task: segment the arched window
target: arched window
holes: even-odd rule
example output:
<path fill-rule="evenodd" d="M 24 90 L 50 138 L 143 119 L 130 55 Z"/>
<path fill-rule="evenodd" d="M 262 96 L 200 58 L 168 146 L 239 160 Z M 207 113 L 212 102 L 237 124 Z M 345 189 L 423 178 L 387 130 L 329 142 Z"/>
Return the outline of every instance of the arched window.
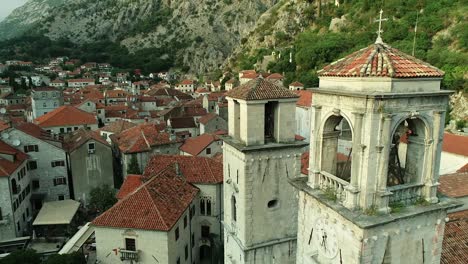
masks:
<path fill-rule="evenodd" d="M 352 134 L 351 127 L 347 120 L 341 116 L 337 115 L 333 115 L 326 120 L 324 127 L 322 138 L 322 147 L 321 170 L 329 173 L 349 182 L 351 177 L 352 153 Z"/>
<path fill-rule="evenodd" d="M 421 181 L 423 169 L 425 150 L 426 127 L 424 123 L 421 119 L 415 118 L 413 119 L 409 118 L 400 122 L 396 127 L 391 138 L 392 140 L 389 151 L 387 182 L 387 186 L 391 186 L 409 183 L 417 183 Z"/>
<path fill-rule="evenodd" d="M 206 201 L 206 214 L 210 216 L 211 214 L 211 201 L 212 200 L 208 199 Z"/>
<path fill-rule="evenodd" d="M 201 215 L 205 215 L 205 200 L 202 198 L 200 201 L 200 213 Z"/>
<path fill-rule="evenodd" d="M 237 221 L 237 213 L 236 200 L 234 196 L 232 196 L 231 201 L 231 208 L 232 212 L 231 213 L 233 221 Z"/>

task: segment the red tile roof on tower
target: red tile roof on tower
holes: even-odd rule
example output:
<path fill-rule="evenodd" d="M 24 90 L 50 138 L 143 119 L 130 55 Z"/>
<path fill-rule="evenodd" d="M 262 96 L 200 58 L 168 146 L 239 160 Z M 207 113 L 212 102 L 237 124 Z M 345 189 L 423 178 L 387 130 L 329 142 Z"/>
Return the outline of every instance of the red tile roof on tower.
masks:
<path fill-rule="evenodd" d="M 199 189 L 188 183 L 181 177 L 177 175 L 175 165 L 172 164 L 161 169 L 157 176 L 153 177 L 137 189 L 132 193 L 121 200 L 93 221 L 91 225 L 98 226 L 120 228 L 130 228 L 148 230 L 170 231 L 173 227 L 188 208 L 199 192 Z"/>
<path fill-rule="evenodd" d="M 300 96 L 298 101 L 296 102 L 296 106 L 308 108 L 310 108 L 312 100 L 312 92 L 307 90 L 298 90 L 300 91 L 295 91 L 293 92 Z"/>
<path fill-rule="evenodd" d="M 442 175 L 439 179 L 440 184 L 438 188 L 438 191 L 450 197 L 455 198 L 463 197 L 468 196 L 468 173 L 454 173 L 452 174 Z"/>
<path fill-rule="evenodd" d="M 191 138 L 189 138 L 181 145 L 179 149 L 184 152 L 193 155 L 191 156 L 196 156 L 199 154 L 206 148 L 211 144 L 216 141 L 219 141 L 220 139 L 218 136 L 206 133 L 199 136 Z"/>
<path fill-rule="evenodd" d="M 468 156 L 468 136 L 457 135 L 448 133 L 444 133 L 444 135 L 442 149 L 444 152 L 448 152 L 454 154 L 465 156 Z"/>
<path fill-rule="evenodd" d="M 283 87 L 274 84 L 261 78 L 259 78 L 250 81 L 227 92 L 226 96 L 236 99 L 249 100 L 259 100 L 274 99 L 295 98 L 299 97 L 295 93 Z"/>
<path fill-rule="evenodd" d="M 298 87 L 303 87 L 305 86 L 301 83 L 297 81 L 294 82 L 290 84 L 289 85 L 289 86 Z"/>
<path fill-rule="evenodd" d="M 416 58 L 402 52 L 385 44 L 373 44 L 368 46 L 326 66 L 318 72 L 319 76 L 354 77 L 382 77 L 405 78 L 432 77 L 440 78 L 444 76 L 444 72 Z"/>
<path fill-rule="evenodd" d="M 272 73 L 274 74 L 270 74 L 267 78 L 266 76 L 266 79 L 273 80 L 280 80 L 284 78 L 283 75 L 282 75 L 278 73 Z"/>
<path fill-rule="evenodd" d="M 0 141 L 0 153 L 3 154 L 10 156 L 10 155 L 15 157 L 11 160 L 1 157 L 0 158 L 0 177 L 3 177 L 8 176 L 15 172 L 24 161 L 28 159 L 28 155 L 12 147 L 1 140 Z"/>
<path fill-rule="evenodd" d="M 157 125 L 150 123 L 145 123 L 128 129 L 119 134 L 111 135 L 111 139 L 116 142 L 120 150 L 124 153 L 134 153 L 151 151 L 152 147 L 168 144 L 175 143 L 175 141 L 171 141 L 169 133 L 160 131 L 159 130 Z"/>
<path fill-rule="evenodd" d="M 194 183 L 215 184 L 223 182 L 223 164 L 212 158 L 192 156 L 170 155 L 156 155 L 151 157 L 147 165 L 143 174 L 143 178 L 147 180 L 159 174 L 161 170 L 171 164 L 177 163 L 179 167 L 182 176 L 190 183 Z"/>
<path fill-rule="evenodd" d="M 444 236 L 441 255 L 441 264 L 459 264 L 466 263 L 468 256 L 468 210 L 464 210 L 459 212 L 448 214 L 450 220 L 446 223 L 445 227 Z"/>
<path fill-rule="evenodd" d="M 141 175 L 130 174 L 126 176 L 124 181 L 122 185 L 116 195 L 117 200 L 118 199 L 122 199 L 134 191 L 143 184 L 142 177 L 142 175 Z"/>
<path fill-rule="evenodd" d="M 62 106 L 46 114 L 35 119 L 34 122 L 41 127 L 54 127 L 63 126 L 84 125 L 88 125 L 97 124 L 97 120 L 95 115 L 86 112 L 82 110 L 72 106 Z"/>

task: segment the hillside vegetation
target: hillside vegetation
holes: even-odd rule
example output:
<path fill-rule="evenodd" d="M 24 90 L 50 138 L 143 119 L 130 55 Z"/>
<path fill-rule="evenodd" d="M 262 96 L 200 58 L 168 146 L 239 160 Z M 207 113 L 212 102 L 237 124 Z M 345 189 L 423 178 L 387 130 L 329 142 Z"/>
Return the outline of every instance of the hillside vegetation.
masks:
<path fill-rule="evenodd" d="M 412 54 L 414 44 L 414 56 L 444 70 L 446 75 L 443 81 L 444 88 L 468 91 L 466 76 L 468 69 L 468 6 L 464 0 L 385 0 L 383 6 L 379 5 L 381 1 L 356 0 L 354 1 L 342 1 L 339 7 L 335 6 L 333 1 L 323 1 L 321 6 L 304 1 L 282 1 L 265 15 L 263 21 L 234 53 L 227 65 L 233 68 L 242 69 L 253 68 L 255 63 L 260 63 L 265 55 L 269 55 L 273 52 L 283 55 L 268 64 L 268 70 L 286 74 L 286 84 L 298 79 L 309 87 L 318 85 L 317 71 L 326 64 L 375 42 L 378 25 L 375 21 L 382 7 L 385 17 L 389 20 L 383 23 L 383 40 L 388 44 L 408 54 Z M 416 37 L 414 32 L 417 16 L 418 22 Z M 290 52 L 293 56 L 290 63 Z"/>

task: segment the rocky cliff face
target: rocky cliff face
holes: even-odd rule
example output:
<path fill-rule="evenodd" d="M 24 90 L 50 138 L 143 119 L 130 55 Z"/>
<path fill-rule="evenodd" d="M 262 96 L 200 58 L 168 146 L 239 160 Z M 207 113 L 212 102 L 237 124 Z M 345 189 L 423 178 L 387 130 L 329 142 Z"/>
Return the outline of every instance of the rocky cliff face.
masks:
<path fill-rule="evenodd" d="M 119 42 L 131 51 L 135 51 L 139 49 L 153 47 L 163 48 L 176 51 L 179 63 L 190 67 L 193 72 L 206 72 L 218 69 L 234 48 L 238 46 L 241 39 L 251 32 L 255 27 L 259 16 L 276 4 L 278 0 L 122 0 L 32 0 L 23 7 L 16 10 L 4 21 L 0 25 L 1 38 L 7 38 L 12 37 L 33 27 L 52 39 L 66 38 L 77 43 L 93 42 L 105 39 Z"/>

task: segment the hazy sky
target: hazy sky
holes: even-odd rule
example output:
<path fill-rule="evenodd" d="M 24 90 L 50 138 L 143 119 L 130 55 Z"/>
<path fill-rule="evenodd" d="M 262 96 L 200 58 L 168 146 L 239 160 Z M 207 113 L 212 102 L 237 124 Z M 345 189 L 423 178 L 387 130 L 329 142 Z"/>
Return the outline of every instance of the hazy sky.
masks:
<path fill-rule="evenodd" d="M 0 21 L 4 19 L 6 17 L 16 8 L 24 4 L 28 0 L 0 0 Z"/>

